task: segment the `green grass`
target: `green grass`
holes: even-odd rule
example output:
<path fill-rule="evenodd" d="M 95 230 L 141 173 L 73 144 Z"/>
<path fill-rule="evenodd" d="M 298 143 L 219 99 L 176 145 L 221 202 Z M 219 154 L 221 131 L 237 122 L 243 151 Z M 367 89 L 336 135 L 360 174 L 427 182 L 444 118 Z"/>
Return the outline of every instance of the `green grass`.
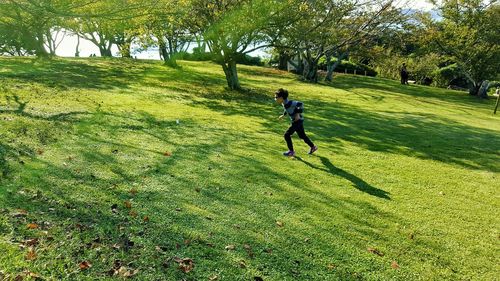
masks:
<path fill-rule="evenodd" d="M 124 272 L 111 276 L 119 266 L 138 271 L 133 278 L 137 280 L 232 280 L 343 280 L 494 280 L 500 275 L 498 210 L 500 126 L 498 116 L 492 115 L 494 100 L 482 101 L 458 92 L 412 85 L 404 88 L 395 81 L 357 76 L 337 76 L 332 84 L 303 84 L 293 75 L 265 68 L 239 66 L 239 73 L 245 92 L 228 92 L 220 67 L 210 63 L 180 62 L 181 69 L 171 69 L 158 62 L 110 59 L 57 59 L 46 61 L 24 58 L 0 58 L 0 279 L 11 280 L 20 274 L 35 273 L 45 280 L 96 280 L 119 279 Z M 288 124 L 276 120 L 281 111 L 272 98 L 272 92 L 281 86 L 290 90 L 292 99 L 304 101 L 306 108 L 306 132 L 320 148 L 316 155 L 307 156 L 307 146 L 294 136 L 298 157 L 291 159 L 279 156 L 286 149 L 282 135 Z M 175 258 L 192 258 L 195 267 L 186 274 L 179 269 Z M 33 260 L 25 259 L 30 247 L 25 240 L 39 238 L 33 249 L 38 256 Z M 91 262 L 92 268 L 80 271 L 79 264 L 84 261 Z M 15 216 L 16 208 L 27 211 L 26 215 Z M 37 223 L 38 229 L 27 229 L 27 223 Z M 132 203 L 131 210 L 125 206 L 126 200 Z M 391 267 L 394 260 L 400 268 Z"/>

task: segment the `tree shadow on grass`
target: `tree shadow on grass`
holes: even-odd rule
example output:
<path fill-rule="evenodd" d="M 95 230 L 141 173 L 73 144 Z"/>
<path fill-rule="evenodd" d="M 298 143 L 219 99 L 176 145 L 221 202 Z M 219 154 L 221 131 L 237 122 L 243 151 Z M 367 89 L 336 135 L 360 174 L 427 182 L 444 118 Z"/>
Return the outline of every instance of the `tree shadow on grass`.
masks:
<path fill-rule="evenodd" d="M 11 58 L 9 59 L 3 59 L 0 69 L 0 81 L 8 79 L 16 80 L 25 83 L 37 83 L 49 87 L 64 89 L 74 88 L 85 89 L 95 89 L 97 90 L 119 88 L 129 88 L 130 84 L 143 77 L 143 72 L 151 65 L 137 64 L 123 60 L 113 59 L 97 59 L 81 61 L 75 59 L 71 60 L 54 58 L 49 60 L 35 59 L 24 59 Z"/>
<path fill-rule="evenodd" d="M 357 189 L 370 195 L 389 200 L 391 199 L 388 192 L 378 188 L 372 186 L 366 182 L 362 179 L 344 170 L 335 166 L 331 162 L 328 158 L 322 156 L 318 156 L 324 166 L 324 168 L 314 165 L 306 161 L 300 157 L 296 157 L 296 159 L 310 167 L 319 170 L 323 171 L 334 176 L 338 176 L 350 181 Z"/>
<path fill-rule="evenodd" d="M 448 102 L 454 105 L 481 107 L 488 107 L 491 102 L 486 100 L 482 100 L 470 95 L 465 92 L 460 92 L 436 88 L 434 87 L 418 85 L 402 85 L 394 80 L 359 76 L 343 75 L 339 75 L 330 83 L 322 83 L 321 85 L 328 87 L 333 87 L 356 93 L 356 90 L 361 88 L 374 90 L 374 92 L 379 91 L 395 96 L 399 95 L 403 95 L 415 98 L 419 98 L 439 100 L 441 102 Z M 369 93 L 368 96 L 374 93 Z"/>
<path fill-rule="evenodd" d="M 329 102 L 305 99 L 309 111 L 306 115 L 306 131 L 313 133 L 313 138 L 323 142 L 334 150 L 338 150 L 341 140 L 350 142 L 370 150 L 411 156 L 423 159 L 430 159 L 458 165 L 472 169 L 490 170 L 495 172 L 500 170 L 498 163 L 498 149 L 500 142 L 496 131 L 472 126 L 435 114 L 427 113 L 385 112 L 375 112 L 367 111 L 362 108 L 343 103 L 333 101 Z M 201 99 L 192 101 L 193 106 L 220 112 L 228 116 L 237 115 L 252 117 L 263 126 L 262 130 L 279 135 L 287 126 L 277 123 L 275 118 L 281 111 L 266 94 L 257 92 L 251 95 L 229 94 L 225 96 L 220 93 L 212 95 L 206 95 Z"/>
<path fill-rule="evenodd" d="M 89 112 L 64 121 L 73 126 L 85 126 L 81 129 L 68 132 L 70 139 L 77 138 L 64 146 L 56 145 L 51 149 L 56 158 L 33 155 L 26 159 L 20 176 L 6 182 L 9 189 L 23 191 L 4 194 L 0 190 L 0 201 L 6 202 L 5 207 L 11 210 L 19 208 L 28 210 L 27 218 L 9 219 L 16 244 L 32 237 L 34 232 L 26 229 L 25 224 L 35 222 L 57 239 L 64 237 L 64 244 L 39 237 L 43 247 L 58 247 L 59 251 L 45 251 L 29 269 L 51 278 L 77 280 L 86 277 L 95 279 L 104 278 L 117 259 L 129 267 L 141 269 L 136 278 L 147 280 L 160 278 L 203 280 L 217 268 L 222 268 L 230 278 L 237 276 L 253 279 L 252 273 L 274 280 L 350 279 L 355 268 L 351 262 L 330 273 L 323 270 L 326 262 L 340 262 L 344 259 L 370 264 L 359 276 L 366 276 L 382 267 L 381 263 L 373 263 L 369 253 L 364 255 L 353 249 L 364 249 L 370 243 L 388 244 L 386 236 L 379 234 L 377 220 L 390 225 L 402 222 L 398 216 L 382 210 L 373 203 L 335 197 L 308 181 L 300 186 L 289 185 L 296 179 L 282 171 L 278 173 L 267 161 L 230 150 L 234 139 L 245 137 L 255 150 L 262 149 L 257 140 L 238 131 L 229 131 L 214 124 L 198 124 L 193 120 L 189 126 L 175 126 L 175 123 L 145 112 L 117 114 L 110 112 Z M 361 179 L 334 166 L 326 157 L 318 169 L 348 179 L 361 190 L 368 193 L 375 189 Z M 168 269 L 161 264 L 175 256 L 190 257 L 195 261 L 196 269 L 187 276 L 171 261 Z M 130 141 L 127 137 L 134 136 L 143 141 L 154 140 L 161 147 L 184 147 L 169 157 L 162 156 L 162 151 Z M 88 273 L 74 270 L 82 260 L 92 261 L 93 267 Z M 36 121 L 53 121 L 51 116 L 31 116 L 15 112 L 9 112 Z M 253 269 L 248 271 L 235 267 L 235 257 L 239 260 L 247 260 Z M 62 257 L 57 270 L 49 271 L 44 265 L 57 257 Z M 425 246 L 438 252 L 443 250 L 440 245 L 431 243 Z M 338 220 L 349 225 L 349 230 L 333 226 Z M 237 246 L 236 251 L 227 251 L 223 248 L 230 243 Z M 279 229 L 275 224 L 277 219 L 285 221 L 285 227 Z M 241 246 L 245 244 L 251 246 L 252 258 Z M 289 266 L 295 259 L 301 262 L 290 272 Z M 7 155 L 15 150 L 15 146 L 4 146 Z M 137 186 L 138 193 L 132 196 L 128 190 Z M 132 210 L 122 204 L 127 200 L 132 201 Z M 13 173 L 21 171 L 18 164 L 13 163 Z M 208 134 L 202 140 L 197 134 L 201 130 Z M 151 218 L 149 222 L 142 221 L 145 214 Z M 447 259 L 438 263 L 447 266 Z M 182 143 L 186 139 L 195 139 L 191 142 Z M 98 259 L 95 248 L 100 248 Z M 215 155 L 220 152 L 223 161 Z M 251 181 L 259 183 L 252 187 Z"/>
<path fill-rule="evenodd" d="M 309 122 L 315 126 L 315 138 L 328 143 L 335 149 L 335 144 L 341 140 L 351 142 L 372 151 L 379 151 L 411 156 L 422 159 L 429 159 L 457 165 L 471 169 L 486 170 L 496 172 L 500 170 L 498 163 L 498 149 L 500 142 L 496 131 L 470 126 L 431 113 L 383 112 L 377 113 L 364 111 L 360 108 L 340 103 L 324 103 L 316 106 L 315 116 L 329 117 Z"/>

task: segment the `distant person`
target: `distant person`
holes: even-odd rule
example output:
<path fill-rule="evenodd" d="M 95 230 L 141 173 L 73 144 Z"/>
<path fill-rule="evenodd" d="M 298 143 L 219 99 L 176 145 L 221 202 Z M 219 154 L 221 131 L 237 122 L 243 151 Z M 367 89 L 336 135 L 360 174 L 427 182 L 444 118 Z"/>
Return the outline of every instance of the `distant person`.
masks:
<path fill-rule="evenodd" d="M 296 131 L 298 135 L 310 148 L 308 154 L 311 154 L 317 151 L 318 147 L 314 145 L 312 141 L 308 138 L 305 132 L 303 124 L 304 119 L 302 115 L 303 111 L 303 103 L 298 101 L 288 100 L 288 91 L 281 88 L 275 92 L 275 99 L 277 103 L 282 105 L 284 109 L 283 114 L 279 116 L 280 121 L 284 116 L 289 115 L 291 121 L 291 125 L 285 133 L 284 137 L 288 147 L 288 151 L 283 153 L 284 156 L 294 156 L 295 154 L 291 137 Z"/>
<path fill-rule="evenodd" d="M 401 82 L 401 84 L 406 85 L 408 85 L 408 72 L 406 66 L 406 65 L 404 62 L 400 70 Z"/>
<path fill-rule="evenodd" d="M 500 102 L 500 88 L 497 86 L 494 96 L 498 97 L 497 98 L 496 104 L 495 105 L 494 114 L 496 114 L 497 109 Z"/>

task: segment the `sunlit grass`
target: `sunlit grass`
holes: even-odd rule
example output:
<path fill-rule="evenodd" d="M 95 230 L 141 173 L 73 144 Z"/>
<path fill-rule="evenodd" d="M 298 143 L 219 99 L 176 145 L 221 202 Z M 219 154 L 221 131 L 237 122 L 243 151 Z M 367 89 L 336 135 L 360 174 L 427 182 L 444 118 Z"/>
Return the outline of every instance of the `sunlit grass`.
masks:
<path fill-rule="evenodd" d="M 50 280 L 83 280 L 112 279 L 137 269 L 136 280 L 211 280 L 253 280 L 255 276 L 268 280 L 452 280 L 463 279 L 492 280 L 498 276 L 498 217 L 499 125 L 497 116 L 492 115 L 493 101 L 480 101 L 463 93 L 412 85 L 405 88 L 394 81 L 367 77 L 339 75 L 332 84 L 314 85 L 300 82 L 294 75 L 266 68 L 242 66 L 238 69 L 244 92 L 227 91 L 221 67 L 207 62 L 180 62 L 181 69 L 172 69 L 152 61 L 89 59 L 59 59 L 48 61 L 14 58 L 0 58 L 0 278 L 12 279 L 28 271 Z M 306 130 L 320 149 L 316 155 L 307 156 L 307 146 L 294 137 L 298 157 L 289 160 L 279 154 L 286 149 L 282 135 L 288 124 L 275 119 L 282 110 L 273 102 L 272 94 L 279 86 L 289 89 L 292 98 L 305 102 Z M 186 274 L 180 269 L 176 258 L 192 258 L 195 267 Z M 26 239 L 39 238 L 35 260 L 25 260 L 30 248 Z M 79 263 L 89 261 L 93 266 L 81 271 Z M 15 216 L 17 208 L 27 211 L 27 215 Z M 27 223 L 37 223 L 38 229 L 27 229 Z"/>

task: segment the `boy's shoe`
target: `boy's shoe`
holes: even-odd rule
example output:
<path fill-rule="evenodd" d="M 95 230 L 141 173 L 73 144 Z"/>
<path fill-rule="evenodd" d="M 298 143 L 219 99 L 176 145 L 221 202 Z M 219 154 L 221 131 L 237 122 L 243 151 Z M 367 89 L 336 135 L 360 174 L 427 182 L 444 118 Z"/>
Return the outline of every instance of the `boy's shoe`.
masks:
<path fill-rule="evenodd" d="M 312 154 L 319 149 L 318 148 L 317 146 L 312 146 L 314 147 L 311 147 L 308 153 L 308 154 Z"/>
<path fill-rule="evenodd" d="M 295 152 L 293 151 L 286 151 L 288 152 L 284 152 L 283 155 L 286 156 L 291 157 L 295 155 Z"/>

